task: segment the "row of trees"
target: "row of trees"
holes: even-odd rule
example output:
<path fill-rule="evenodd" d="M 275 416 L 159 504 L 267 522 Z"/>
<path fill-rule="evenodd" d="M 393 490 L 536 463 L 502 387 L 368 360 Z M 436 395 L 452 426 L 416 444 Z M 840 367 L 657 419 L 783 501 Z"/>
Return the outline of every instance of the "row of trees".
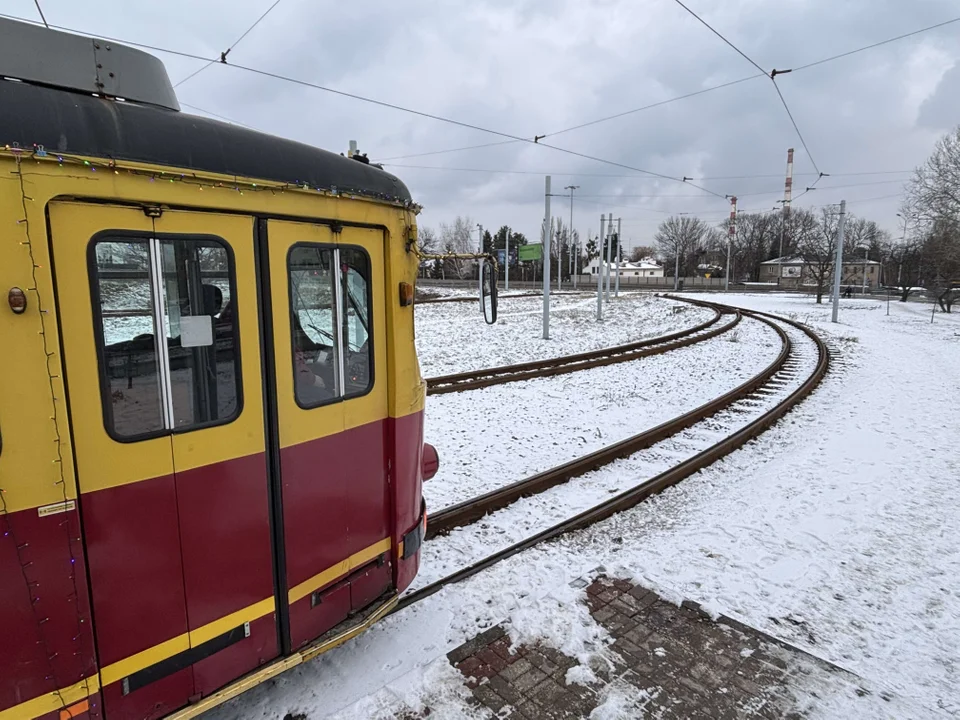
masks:
<path fill-rule="evenodd" d="M 903 222 L 901 237 L 893 238 L 873 221 L 849 212 L 845 221 L 844 258 L 867 259 L 881 263 L 881 283 L 901 287 L 901 300 L 905 300 L 913 288 L 922 287 L 935 296 L 943 310 L 948 312 L 960 288 L 960 126 L 938 141 L 931 155 L 907 184 L 906 198 L 899 214 Z M 760 281 L 761 263 L 782 256 L 803 258 L 807 277 L 817 285 L 818 303 L 830 281 L 835 253 L 840 208 L 833 206 L 820 209 L 794 208 L 786 217 L 782 212 L 740 213 L 737 218 L 737 231 L 730 248 L 731 278 L 736 281 Z M 666 274 L 696 275 L 703 266 L 723 271 L 727 262 L 727 224 L 711 225 L 693 216 L 673 216 L 662 222 L 655 236 L 655 247 L 637 246 L 630 255 L 631 261 L 656 256 L 665 264 Z M 420 246 L 426 251 L 451 256 L 433 263 L 429 272 L 437 278 L 466 278 L 474 275 L 476 262 L 452 256 L 476 251 L 480 244 L 475 225 L 469 217 L 457 217 L 452 224 L 440 224 L 438 233 L 426 227 L 420 229 Z M 597 237 L 583 241 L 557 217 L 551 226 L 552 277 L 568 276 L 574 247 L 580 247 L 580 258 L 574 258 L 581 268 L 601 253 Z M 485 252 L 504 248 L 508 232 L 511 249 L 527 243 L 526 237 L 503 226 L 495 233 L 485 232 L 481 243 Z M 541 227 L 541 242 L 546 231 Z"/>
<path fill-rule="evenodd" d="M 423 253 L 445 256 L 430 261 L 426 271 L 433 279 L 464 279 L 476 277 L 476 260 L 457 256 L 475 254 L 480 250 L 479 227 L 470 217 L 457 216 L 451 224 L 441 223 L 437 232 L 428 227 L 420 227 L 418 233 L 418 243 Z M 509 235 L 510 261 L 511 273 L 516 268 L 517 275 L 510 275 L 519 279 L 533 279 L 540 270 L 540 263 L 520 263 L 517 258 L 519 247 L 528 244 L 527 236 L 502 225 L 495 233 L 485 230 L 483 234 L 482 245 L 483 252 L 492 254 L 506 249 Z M 577 260 L 574 248 L 581 245 L 578 231 L 571 232 L 561 219 L 555 217 L 551 227 L 551 277 L 555 280 L 560 272 L 565 280 L 570 278 L 571 263 Z M 581 253 L 578 267 L 582 268 L 590 258 L 595 257 L 596 240 L 592 240 L 585 245 L 589 252 Z M 541 236 L 537 241 L 542 243 L 544 231 L 541 227 Z M 501 267 L 501 278 L 505 270 Z"/>
<path fill-rule="evenodd" d="M 953 303 L 960 295 L 960 130 L 959 126 L 938 141 L 931 156 L 915 172 L 906 189 L 906 198 L 899 214 L 903 223 L 901 237 L 895 238 L 871 220 L 848 213 L 845 223 L 843 256 L 851 261 L 867 259 L 881 263 L 881 282 L 899 288 L 902 302 L 917 288 L 923 288 L 935 298 L 943 311 L 950 312 Z M 737 231 L 730 248 L 731 279 L 759 281 L 762 262 L 782 256 L 802 258 L 808 275 L 817 286 L 817 302 L 821 302 L 824 291 L 831 281 L 836 248 L 839 207 L 833 206 L 816 210 L 794 208 L 786 218 L 782 212 L 742 213 L 737 216 Z M 655 237 L 658 253 L 665 262 L 669 275 L 676 269 L 680 274 L 693 275 L 703 265 L 726 267 L 727 240 L 726 223 L 713 227 L 692 216 L 674 216 L 661 223 Z"/>
<path fill-rule="evenodd" d="M 730 247 L 731 280 L 736 281 L 760 281 L 761 262 L 781 257 L 802 257 L 808 274 L 818 286 L 818 303 L 828 283 L 835 254 L 839 208 L 825 208 L 818 212 L 804 208 L 795 208 L 785 217 L 782 212 L 737 214 L 737 230 Z M 655 236 L 660 257 L 665 261 L 667 274 L 696 275 L 701 267 L 726 270 L 728 237 L 726 223 L 713 227 L 697 218 L 689 216 L 673 216 L 662 222 Z M 873 221 L 848 213 L 845 226 L 844 257 L 890 262 L 893 253 L 889 235 Z"/>

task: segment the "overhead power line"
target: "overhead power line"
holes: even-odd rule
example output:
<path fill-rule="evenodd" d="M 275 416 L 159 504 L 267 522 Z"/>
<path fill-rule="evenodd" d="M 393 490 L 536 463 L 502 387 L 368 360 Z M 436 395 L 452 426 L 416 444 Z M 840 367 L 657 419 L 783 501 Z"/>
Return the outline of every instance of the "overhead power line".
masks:
<path fill-rule="evenodd" d="M 549 144 L 537 142 L 538 138 L 526 138 L 423 111 L 321 85 L 311 82 L 256 68 L 230 63 L 231 67 L 265 77 L 346 97 L 371 104 L 446 123 L 530 144 L 534 144 L 577 157 L 672 181 L 691 185 L 721 198 L 726 196 L 688 182 L 690 178 L 672 176 L 613 161 Z M 195 54 L 169 50 L 155 46 L 150 46 L 121 39 L 104 36 L 97 36 L 103 39 L 140 47 L 145 47 L 162 52 L 172 52 L 180 56 L 203 60 L 210 59 Z M 58 29 L 83 35 L 87 34 L 72 28 L 57 26 L 52 26 Z M 29 22 L 23 18 L 15 17 L 13 19 Z"/>
<path fill-rule="evenodd" d="M 770 77 L 766 70 L 756 74 L 671 98 L 599 118 L 539 136 L 541 139 L 573 131 L 673 103 L 679 101 L 763 77 Z M 955 23 L 960 21 L 960 17 L 952 19 L 838 54 L 793 68 L 791 72 L 797 72 L 826 63 L 841 59 L 858 53 Z M 468 146 L 383 159 L 403 159 L 477 149 L 499 144 L 509 144 L 515 140 L 507 142 Z M 782 173 L 775 176 L 782 177 Z"/>
<path fill-rule="evenodd" d="M 741 56 L 764 74 L 769 76 L 775 88 L 779 98 L 787 114 L 806 153 L 818 175 L 822 174 L 813 157 L 793 115 L 776 81 L 776 75 L 791 72 L 791 70 L 780 71 L 773 69 L 769 73 L 733 43 L 704 20 L 680 0 L 673 0 Z"/>
<path fill-rule="evenodd" d="M 512 140 L 494 142 L 436 151 L 425 152 L 384 158 L 377 158 L 375 161 L 379 163 L 401 159 L 406 159 L 470 150 L 510 144 L 514 144 L 518 141 Z"/>
<path fill-rule="evenodd" d="M 768 72 L 723 35 L 705 21 L 695 12 L 686 5 L 680 0 L 673 0 L 708 29 L 730 47 L 765 75 L 768 75 Z"/>
<path fill-rule="evenodd" d="M 218 59 L 211 60 L 200 68 L 172 86 L 177 88 L 198 75 L 217 62 L 226 63 L 226 58 L 233 48 L 238 44 L 268 15 L 282 0 L 275 0 L 271 6 L 236 40 L 223 52 Z"/>
<path fill-rule="evenodd" d="M 783 106 L 810 161 L 819 177 L 823 175 L 807 145 L 806 141 L 802 134 L 790 109 L 776 81 L 775 77 L 770 77 L 775 88 L 779 98 Z"/>
<path fill-rule="evenodd" d="M 197 106 L 181 101 L 181 105 L 230 123 L 258 132 L 262 132 L 256 128 L 233 119 L 213 112 Z"/>
<path fill-rule="evenodd" d="M 942 22 L 900 35 L 877 42 L 849 51 L 822 59 L 793 68 L 793 72 L 797 72 L 826 63 L 850 56 L 861 52 L 894 42 L 939 28 L 955 23 L 960 22 L 960 17 L 956 17 Z"/>
<path fill-rule="evenodd" d="M 46 20 L 40 4 L 39 0 L 34 0 L 37 9 L 43 23 L 45 27 L 49 29 L 49 25 Z"/>

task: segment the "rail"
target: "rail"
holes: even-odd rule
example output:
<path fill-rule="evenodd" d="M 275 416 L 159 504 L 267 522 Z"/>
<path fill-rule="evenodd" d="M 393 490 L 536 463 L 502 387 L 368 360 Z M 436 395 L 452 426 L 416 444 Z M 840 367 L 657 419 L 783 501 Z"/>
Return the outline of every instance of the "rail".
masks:
<path fill-rule="evenodd" d="M 683 330 L 657 337 L 606 348 L 547 359 L 482 369 L 435 377 L 426 379 L 428 395 L 465 391 L 500 384 L 570 373 L 594 367 L 632 361 L 641 358 L 661 354 L 713 338 L 734 328 L 741 321 L 741 315 L 735 310 L 714 310 L 714 317 L 707 321 Z M 718 327 L 713 327 L 724 314 L 733 314 L 733 321 Z"/>
<path fill-rule="evenodd" d="M 735 308 L 721 304 L 692 301 L 727 313 L 739 310 L 742 315 L 755 318 L 776 327 L 777 323 L 790 325 L 804 333 L 817 347 L 817 361 L 814 370 L 796 389 L 770 409 L 743 427 L 711 446 L 665 471 L 578 514 L 473 563 L 441 579 L 402 597 L 395 610 L 400 610 L 428 597 L 449 585 L 463 581 L 489 567 L 525 550 L 573 531 L 582 529 L 638 504 L 654 494 L 676 484 L 744 445 L 771 427 L 789 411 L 812 393 L 822 380 L 829 367 L 830 355 L 825 342 L 808 327 L 793 320 L 766 313 Z M 502 507 L 510 493 L 519 497 L 533 492 L 537 485 L 564 482 L 546 477 L 553 473 L 561 479 L 565 473 L 582 473 L 630 453 L 630 442 L 643 444 L 642 434 L 524 481 L 530 484 L 525 487 L 519 483 L 447 509 L 431 517 L 431 525 L 437 525 L 447 512 L 446 524 L 449 528 L 459 512 L 464 522 L 471 518 L 485 505 Z M 776 360 L 756 377 L 727 394 L 742 392 L 746 386 L 753 384 L 755 393 L 779 371 L 767 374 L 774 366 L 785 367 L 793 347 L 783 328 L 777 327 L 783 346 Z M 702 412 L 713 402 L 691 412 Z M 684 424 L 680 417 L 670 423 Z M 648 432 L 663 431 L 663 425 Z M 724 395 L 713 403 L 724 401 Z M 435 529 L 429 537 L 438 534 Z"/>

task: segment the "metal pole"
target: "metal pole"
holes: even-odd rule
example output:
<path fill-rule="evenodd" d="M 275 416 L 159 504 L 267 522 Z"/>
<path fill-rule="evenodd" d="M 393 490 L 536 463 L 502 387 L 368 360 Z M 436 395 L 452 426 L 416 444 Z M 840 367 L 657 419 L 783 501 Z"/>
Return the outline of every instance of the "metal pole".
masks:
<path fill-rule="evenodd" d="M 570 192 L 570 223 L 568 229 L 569 238 L 572 252 L 573 246 L 573 193 L 575 189 L 579 189 L 580 186 L 572 186 L 565 186 Z M 574 275 L 574 289 L 576 289 L 577 282 L 576 275 Z M 571 254 L 571 268 L 573 265 L 573 259 Z"/>
<path fill-rule="evenodd" d="M 835 259 L 833 290 L 832 322 L 837 323 L 838 319 L 840 287 L 843 255 L 844 228 L 845 222 L 845 210 L 846 204 L 844 199 L 840 204 L 840 214 L 837 235 L 837 245 Z"/>
<path fill-rule="evenodd" d="M 620 269 L 622 261 L 622 250 L 621 227 L 621 218 L 617 218 L 617 269 L 615 285 L 615 297 L 619 298 L 620 274 Z"/>
<path fill-rule="evenodd" d="M 543 339 L 549 339 L 550 269 L 550 250 L 551 216 L 550 200 L 551 196 L 551 176 L 547 175 L 545 179 L 544 245 L 543 252 Z"/>
<path fill-rule="evenodd" d="M 483 308 L 483 291 L 482 266 L 483 260 L 481 257 L 478 261 L 478 276 L 479 296 L 481 311 Z M 479 234 L 478 250 L 479 254 L 483 255 L 483 229 L 482 225 L 478 224 Z"/>
<path fill-rule="evenodd" d="M 864 256 L 863 277 L 862 288 L 862 296 L 865 297 L 867 285 L 867 276 L 868 254 L 868 248 L 865 248 L 864 251 L 865 255 Z"/>
<path fill-rule="evenodd" d="M 600 224 L 600 233 L 599 238 L 600 242 L 599 246 L 598 265 L 596 277 L 597 285 L 597 320 L 602 321 L 602 280 L 603 276 L 602 271 L 603 267 L 602 263 L 603 257 L 604 227 L 605 217 L 601 213 Z"/>
<path fill-rule="evenodd" d="M 509 291 L 509 268 L 510 264 L 509 245 L 509 229 L 507 227 L 505 237 L 505 291 Z"/>
<path fill-rule="evenodd" d="M 675 243 L 675 270 L 674 291 L 678 291 L 679 285 L 679 251 L 680 253 L 679 243 Z"/>
<path fill-rule="evenodd" d="M 725 272 L 725 280 L 724 287 L 725 293 L 729 291 L 730 270 L 731 256 L 731 248 L 733 240 L 735 236 L 737 206 L 737 196 L 731 197 L 731 206 L 730 221 L 728 231 L 728 237 L 727 256 Z"/>
<path fill-rule="evenodd" d="M 560 231 L 560 219 L 558 216 L 558 258 L 557 269 L 558 281 L 557 288 L 558 292 L 562 290 L 563 251 L 563 237 Z M 551 231 L 552 229 L 552 221 L 551 223 Z"/>
<path fill-rule="evenodd" d="M 607 223 L 606 254 L 607 261 L 606 264 L 606 278 L 604 298 L 604 303 L 609 301 L 611 278 L 612 246 L 612 213 L 609 213 Z"/>

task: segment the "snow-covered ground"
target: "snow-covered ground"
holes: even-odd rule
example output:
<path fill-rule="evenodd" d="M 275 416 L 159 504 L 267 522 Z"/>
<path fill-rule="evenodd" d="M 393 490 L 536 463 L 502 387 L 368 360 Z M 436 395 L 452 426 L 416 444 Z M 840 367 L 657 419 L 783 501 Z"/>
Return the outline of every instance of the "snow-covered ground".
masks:
<path fill-rule="evenodd" d="M 550 341 L 542 340 L 542 297 L 504 298 L 499 305 L 498 322 L 491 326 L 485 325 L 478 303 L 437 303 L 416 305 L 417 346 L 422 374 L 427 377 L 576 353 L 661 335 L 697 325 L 713 317 L 713 311 L 656 297 L 650 293 L 626 293 L 616 302 L 611 302 L 605 310 L 603 324 L 596 323 L 596 298 L 588 294 L 551 296 Z"/>
<path fill-rule="evenodd" d="M 437 448 L 441 461 L 439 473 L 423 487 L 430 512 L 480 494 L 586 454 L 653 427 L 730 391 L 766 368 L 781 351 L 780 341 L 772 329 L 756 320 L 745 318 L 736 328 L 718 336 L 668 353 L 573 373 L 430 397 L 427 404 L 425 438 Z M 656 308 L 657 301 L 669 309 L 671 301 L 654 298 L 645 305 Z M 663 326 L 656 334 L 668 333 L 671 328 Z M 727 317 L 718 322 L 727 324 L 734 318 Z"/>
<path fill-rule="evenodd" d="M 853 706 L 849 692 L 818 680 L 797 678 L 820 696 L 807 711 L 812 716 L 839 718 L 868 710 L 868 717 L 950 717 L 960 714 L 960 473 L 957 413 L 960 402 L 960 317 L 938 314 L 931 325 L 928 305 L 892 302 L 888 318 L 883 301 L 844 300 L 839 325 L 829 323 L 829 305 L 817 306 L 807 297 L 730 295 L 720 301 L 792 316 L 811 324 L 828 338 L 834 353 L 833 368 L 816 393 L 756 441 L 645 504 L 592 527 L 518 555 L 389 618 L 359 638 L 252 691 L 210 715 L 214 718 L 282 718 L 286 712 L 304 712 L 311 718 L 390 718 L 405 708 L 431 708 L 431 718 L 490 717 L 467 704 L 461 676 L 448 664 L 444 653 L 493 624 L 505 622 L 515 642 L 543 641 L 581 659 L 586 669 L 604 655 L 605 632 L 586 612 L 581 591 L 568 583 L 603 564 L 608 574 L 631 577 L 678 601 L 687 597 L 787 640 L 860 676 L 864 688 L 891 693 L 892 701 L 881 701 L 878 692 Z M 557 445 L 571 444 L 570 426 L 551 417 L 539 423 L 545 465 L 552 465 Z M 455 462 L 478 462 L 490 449 L 463 445 Z M 489 421 L 480 409 L 449 424 L 472 424 L 479 432 Z M 434 396 L 427 401 L 431 428 L 441 428 L 441 405 Z M 460 346 L 467 356 L 483 336 L 478 332 L 462 336 Z M 566 414 L 580 414 L 582 406 L 559 404 Z M 606 399 L 613 407 L 625 402 L 626 394 Z M 595 394 L 584 401 L 587 407 L 599 401 Z"/>

